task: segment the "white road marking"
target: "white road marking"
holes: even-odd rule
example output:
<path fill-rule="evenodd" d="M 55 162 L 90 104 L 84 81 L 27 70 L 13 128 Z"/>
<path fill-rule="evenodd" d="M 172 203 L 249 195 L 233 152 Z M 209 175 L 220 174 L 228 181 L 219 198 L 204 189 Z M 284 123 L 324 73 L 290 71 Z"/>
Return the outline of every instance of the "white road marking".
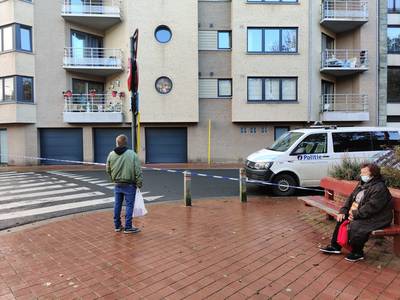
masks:
<path fill-rule="evenodd" d="M 7 194 L 19 194 L 27 192 L 38 191 L 53 189 L 77 186 L 77 184 L 72 183 L 68 183 L 64 185 L 60 184 L 54 185 L 50 185 L 32 188 L 22 189 L 15 189 L 10 191 L 4 192 L 2 193 Z"/>
<path fill-rule="evenodd" d="M 106 204 L 114 202 L 114 197 L 105 198 L 101 199 L 85 201 L 66 204 L 52 206 L 34 209 L 26 210 L 15 212 L 10 213 L 0 214 L 0 220 L 5 220 L 23 217 L 38 215 L 55 212 L 59 212 L 79 208 L 94 206 L 102 204 Z"/>
<path fill-rule="evenodd" d="M 149 202 L 157 200 L 164 197 L 165 196 L 150 196 L 148 197 L 144 197 L 142 198 L 146 201 L 150 201 Z"/>
<path fill-rule="evenodd" d="M 17 175 L 19 176 L 15 176 L 11 178 L 7 177 L 9 178 L 4 178 L 4 177 L 0 179 L 0 182 L 3 182 L 12 180 L 16 179 L 21 180 L 24 178 L 31 179 L 33 177 L 37 177 L 40 175 Z"/>
<path fill-rule="evenodd" d="M 8 209 L 21 207 L 31 205 L 41 204 L 45 203 L 49 203 L 57 201 L 62 201 L 75 199 L 92 197 L 104 195 L 104 193 L 95 191 L 97 192 L 91 192 L 75 194 L 70 195 L 53 197 L 47 198 L 43 198 L 39 200 L 30 200 L 15 202 L 4 204 L 0 204 L 0 210 L 4 209 Z"/>
<path fill-rule="evenodd" d="M 0 201 L 19 200 L 21 200 L 27 198 L 42 196 L 55 195 L 60 194 L 64 194 L 72 192 L 80 191 L 85 190 L 90 190 L 90 188 L 84 187 L 76 187 L 78 188 L 73 188 L 57 190 L 52 191 L 40 192 L 33 193 L 29 194 L 17 195 L 10 196 L 0 197 Z"/>
<path fill-rule="evenodd" d="M 34 172 L 25 172 L 23 173 L 18 173 L 6 174 L 0 173 L 0 178 L 8 177 L 12 177 L 20 175 L 25 175 L 34 174 Z"/>
<path fill-rule="evenodd" d="M 92 181 L 89 183 L 95 184 L 104 183 L 109 181 L 103 180 L 95 180 L 97 181 Z"/>
<path fill-rule="evenodd" d="M 11 184 L 9 183 L 15 184 L 15 185 L 28 183 L 37 182 L 43 182 L 45 180 L 51 180 L 49 179 L 55 180 L 59 180 L 56 178 L 38 177 L 35 179 L 26 180 L 16 181 L 12 181 L 2 182 L 0 183 L 0 187 L 6 186 Z"/>
<path fill-rule="evenodd" d="M 110 185 L 114 186 L 114 183 L 106 182 L 108 183 L 101 183 L 96 185 L 103 186 L 110 186 Z"/>
<path fill-rule="evenodd" d="M 0 191 L 9 189 L 18 188 L 33 187 L 38 186 L 49 185 L 62 183 L 66 183 L 66 181 L 62 180 L 58 181 L 46 182 L 33 183 L 29 184 L 23 184 L 19 185 L 17 184 L 5 186 L 0 186 Z"/>

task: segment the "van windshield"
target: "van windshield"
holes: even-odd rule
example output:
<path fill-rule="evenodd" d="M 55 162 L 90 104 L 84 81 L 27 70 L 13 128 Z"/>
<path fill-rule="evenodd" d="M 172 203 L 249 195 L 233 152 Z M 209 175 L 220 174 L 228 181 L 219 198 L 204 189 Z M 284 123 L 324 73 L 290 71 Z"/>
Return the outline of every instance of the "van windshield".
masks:
<path fill-rule="evenodd" d="M 277 139 L 271 146 L 266 149 L 276 151 L 280 152 L 284 152 L 288 150 L 304 133 L 298 132 L 288 132 Z"/>

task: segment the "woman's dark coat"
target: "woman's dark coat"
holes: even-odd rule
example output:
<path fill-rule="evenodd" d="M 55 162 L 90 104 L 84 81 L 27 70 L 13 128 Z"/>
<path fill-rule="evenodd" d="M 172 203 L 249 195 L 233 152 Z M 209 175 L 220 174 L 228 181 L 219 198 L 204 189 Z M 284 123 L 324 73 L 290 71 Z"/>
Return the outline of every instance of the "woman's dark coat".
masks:
<path fill-rule="evenodd" d="M 349 232 L 349 239 L 351 240 L 368 238 L 369 235 L 372 231 L 383 228 L 391 224 L 393 217 L 393 207 L 392 198 L 390 193 L 384 182 L 381 178 L 372 178 L 368 183 L 360 183 L 346 201 L 344 205 L 340 210 L 340 213 L 348 215 L 353 202 L 354 202 L 356 196 L 361 190 L 365 190 L 364 195 L 360 202 L 357 210 L 353 211 L 354 220 L 350 223 Z"/>

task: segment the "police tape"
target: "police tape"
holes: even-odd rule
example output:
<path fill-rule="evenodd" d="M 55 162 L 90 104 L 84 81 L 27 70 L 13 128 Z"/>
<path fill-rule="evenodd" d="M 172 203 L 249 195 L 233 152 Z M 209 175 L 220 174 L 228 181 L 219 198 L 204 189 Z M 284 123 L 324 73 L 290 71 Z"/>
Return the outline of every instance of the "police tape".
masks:
<path fill-rule="evenodd" d="M 240 178 L 231 177 L 218 175 L 213 175 L 191 171 L 186 171 L 170 169 L 166 169 L 154 167 L 142 166 L 142 169 L 158 171 L 163 172 L 183 174 L 189 174 L 194 176 L 224 180 L 239 182 Z M 65 163 L 79 165 L 85 165 L 106 166 L 106 164 L 104 163 L 89 162 L 72 160 L 58 159 L 37 157 L 17 155 L 13 155 L 7 154 L 8 157 L 22 158 L 26 159 L 44 161 Z M 246 182 L 251 184 L 255 184 L 265 186 L 274 186 L 283 187 L 286 189 L 295 189 L 299 190 L 308 191 L 322 192 L 322 189 L 301 187 L 302 186 L 293 186 L 288 184 L 278 183 L 267 181 L 258 180 L 250 179 L 246 178 Z M 3 156 L 0 152 L 0 157 Z"/>

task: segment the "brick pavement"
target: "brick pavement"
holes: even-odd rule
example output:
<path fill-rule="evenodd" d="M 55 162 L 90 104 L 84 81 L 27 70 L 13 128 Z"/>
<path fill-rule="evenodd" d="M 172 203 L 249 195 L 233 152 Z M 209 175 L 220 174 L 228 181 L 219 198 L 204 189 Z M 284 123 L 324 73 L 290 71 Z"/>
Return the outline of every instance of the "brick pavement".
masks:
<path fill-rule="evenodd" d="M 366 261 L 355 263 L 346 262 L 342 256 L 327 256 L 318 251 L 319 244 L 327 244 L 334 224 L 315 209 L 303 206 L 296 198 L 287 199 L 251 198 L 247 204 L 242 204 L 236 199 L 195 201 L 193 207 L 187 208 L 178 203 L 155 204 L 148 207 L 149 215 L 134 222 L 144 230 L 136 236 L 113 232 L 111 210 L 73 216 L 10 233 L 0 234 L 0 299 L 212 299 L 335 299 L 400 299 L 400 259 L 392 256 L 390 239 L 370 240 L 367 245 Z"/>

